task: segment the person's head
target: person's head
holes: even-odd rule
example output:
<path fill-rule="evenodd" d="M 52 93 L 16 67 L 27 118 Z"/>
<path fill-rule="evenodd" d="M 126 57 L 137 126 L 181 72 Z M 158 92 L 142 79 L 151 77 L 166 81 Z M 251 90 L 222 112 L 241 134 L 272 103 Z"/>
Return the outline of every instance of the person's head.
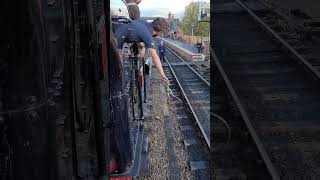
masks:
<path fill-rule="evenodd" d="M 166 19 L 161 17 L 157 17 L 154 21 L 151 22 L 151 24 L 153 28 L 153 37 L 159 36 L 162 33 L 166 31 L 168 27 L 168 23 Z"/>
<path fill-rule="evenodd" d="M 160 44 L 163 45 L 163 41 L 160 41 Z"/>

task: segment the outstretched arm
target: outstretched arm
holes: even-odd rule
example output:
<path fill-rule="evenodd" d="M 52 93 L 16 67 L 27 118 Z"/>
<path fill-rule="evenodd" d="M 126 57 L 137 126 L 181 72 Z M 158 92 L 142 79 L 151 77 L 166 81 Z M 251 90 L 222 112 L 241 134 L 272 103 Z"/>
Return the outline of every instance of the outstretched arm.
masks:
<path fill-rule="evenodd" d="M 169 82 L 169 81 L 164 72 L 161 64 L 160 59 L 155 49 L 153 48 L 149 48 L 150 53 L 153 61 L 155 65 L 163 80 L 167 82 L 168 84 Z"/>

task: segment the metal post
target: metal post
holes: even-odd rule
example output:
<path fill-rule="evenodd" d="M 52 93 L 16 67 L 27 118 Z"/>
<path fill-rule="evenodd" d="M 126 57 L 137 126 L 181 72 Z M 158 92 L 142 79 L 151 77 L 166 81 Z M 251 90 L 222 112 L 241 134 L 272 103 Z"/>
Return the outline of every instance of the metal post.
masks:
<path fill-rule="evenodd" d="M 138 80 L 137 81 L 138 91 L 139 95 L 139 99 L 140 113 L 140 119 L 138 120 L 143 120 L 144 118 L 143 103 L 142 92 L 140 84 Z M 138 65 L 136 68 L 138 73 L 136 74 L 137 80 L 139 77 L 139 73 L 140 69 Z M 141 83 L 142 85 L 142 82 Z"/>
<path fill-rule="evenodd" d="M 193 37 L 193 33 L 194 23 L 191 24 L 192 28 L 192 39 Z"/>
<path fill-rule="evenodd" d="M 143 84 L 144 88 L 144 102 L 147 103 L 147 99 L 146 92 L 147 94 L 146 89 L 146 84 L 145 69 L 145 60 L 143 56 L 142 60 L 143 58 L 143 76 L 144 80 Z"/>
<path fill-rule="evenodd" d="M 143 106 L 142 93 L 140 82 L 139 83 L 140 67 L 139 58 L 135 55 L 134 61 L 135 67 L 134 66 L 135 70 L 135 84 L 138 89 L 139 102 L 137 103 L 139 103 L 140 111 L 140 116 L 139 120 L 143 120 L 144 118 Z"/>
<path fill-rule="evenodd" d="M 133 76 L 134 70 L 134 61 L 133 63 L 134 59 L 132 58 L 130 59 L 131 63 L 130 61 L 131 65 L 131 76 L 130 80 L 131 78 L 130 84 L 131 94 L 131 98 L 132 112 L 133 120 L 135 120 L 135 116 L 134 103 L 135 105 L 134 100 L 134 74 Z"/>

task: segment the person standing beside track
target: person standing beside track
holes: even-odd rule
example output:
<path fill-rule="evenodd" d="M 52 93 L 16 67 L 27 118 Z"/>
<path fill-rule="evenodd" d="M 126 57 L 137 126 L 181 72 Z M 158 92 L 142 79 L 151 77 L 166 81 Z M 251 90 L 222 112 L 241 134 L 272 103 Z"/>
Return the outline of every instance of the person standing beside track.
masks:
<path fill-rule="evenodd" d="M 155 65 L 163 80 L 167 83 L 169 83 L 169 81 L 164 72 L 162 66 L 160 59 L 156 51 L 156 49 L 155 45 L 153 41 L 153 37 L 159 36 L 161 33 L 167 30 L 168 24 L 167 20 L 165 18 L 157 17 L 153 22 L 149 23 L 145 20 L 139 19 L 140 20 L 135 20 L 128 24 L 123 24 L 118 27 L 115 31 L 115 33 L 118 45 L 119 52 L 121 52 L 122 47 L 125 42 L 128 43 L 138 43 L 142 42 L 145 44 L 146 48 L 148 48 L 152 58 L 153 62 Z"/>

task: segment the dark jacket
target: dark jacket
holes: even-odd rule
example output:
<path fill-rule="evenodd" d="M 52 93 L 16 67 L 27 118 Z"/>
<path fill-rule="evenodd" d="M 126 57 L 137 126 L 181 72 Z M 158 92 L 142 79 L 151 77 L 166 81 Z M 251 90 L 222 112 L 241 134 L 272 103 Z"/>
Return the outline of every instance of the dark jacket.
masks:
<path fill-rule="evenodd" d="M 152 48 L 156 49 L 155 44 L 154 44 L 152 35 L 153 29 L 150 23 L 149 24 L 146 20 L 138 19 L 140 20 L 135 20 L 128 24 L 122 24 L 116 29 L 115 33 L 117 40 L 119 50 L 120 48 L 121 50 L 122 46 L 125 42 L 129 43 L 140 42 L 144 42 L 146 48 Z"/>
<path fill-rule="evenodd" d="M 164 45 L 159 45 L 158 48 L 159 53 L 165 53 L 166 51 L 166 49 Z"/>

